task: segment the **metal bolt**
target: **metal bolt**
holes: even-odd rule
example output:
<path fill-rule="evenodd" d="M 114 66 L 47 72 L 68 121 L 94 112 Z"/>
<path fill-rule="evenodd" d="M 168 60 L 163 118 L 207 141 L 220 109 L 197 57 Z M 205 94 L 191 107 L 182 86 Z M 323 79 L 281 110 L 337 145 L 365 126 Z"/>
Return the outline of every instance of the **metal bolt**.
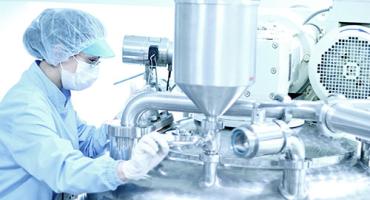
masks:
<path fill-rule="evenodd" d="M 249 91 L 245 91 L 247 92 L 244 92 L 244 96 L 246 97 L 250 97 L 250 95 L 251 95 Z"/>
<path fill-rule="evenodd" d="M 270 71 L 272 74 L 276 74 L 277 73 L 277 69 L 274 67 L 272 67 Z"/>
<path fill-rule="evenodd" d="M 157 121 L 158 120 L 158 116 L 156 115 L 154 115 L 150 117 L 150 121 L 153 122 Z"/>
<path fill-rule="evenodd" d="M 277 42 L 273 42 L 272 45 L 273 48 L 276 49 L 280 46 L 279 45 Z"/>
<path fill-rule="evenodd" d="M 304 62 L 309 62 L 310 58 L 310 54 L 304 54 L 303 59 Z"/>

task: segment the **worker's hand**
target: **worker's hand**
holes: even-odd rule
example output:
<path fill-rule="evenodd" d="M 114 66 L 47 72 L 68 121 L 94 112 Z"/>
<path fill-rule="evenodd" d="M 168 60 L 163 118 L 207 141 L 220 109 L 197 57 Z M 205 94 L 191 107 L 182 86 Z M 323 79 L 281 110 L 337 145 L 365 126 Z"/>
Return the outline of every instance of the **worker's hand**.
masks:
<path fill-rule="evenodd" d="M 123 181 L 136 180 L 140 179 L 145 177 L 147 173 L 161 162 L 165 158 L 169 151 L 169 147 L 165 136 L 156 132 L 154 132 L 149 134 L 142 137 L 138 143 L 134 148 L 131 159 L 127 161 L 122 161 L 118 168 L 118 173 L 120 177 Z"/>

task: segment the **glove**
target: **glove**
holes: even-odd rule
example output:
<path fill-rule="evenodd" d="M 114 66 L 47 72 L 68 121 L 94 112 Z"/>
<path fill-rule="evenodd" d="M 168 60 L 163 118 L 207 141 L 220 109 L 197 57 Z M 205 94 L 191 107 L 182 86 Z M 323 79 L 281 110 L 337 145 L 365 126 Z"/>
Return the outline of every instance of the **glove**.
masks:
<path fill-rule="evenodd" d="M 168 143 L 165 136 L 156 132 L 153 132 L 142 137 L 138 143 L 134 148 L 131 159 L 127 161 L 121 161 L 118 168 L 118 172 L 119 176 L 123 181 L 134 180 L 138 180 L 144 178 L 148 172 L 159 164 L 167 155 L 169 151 Z"/>

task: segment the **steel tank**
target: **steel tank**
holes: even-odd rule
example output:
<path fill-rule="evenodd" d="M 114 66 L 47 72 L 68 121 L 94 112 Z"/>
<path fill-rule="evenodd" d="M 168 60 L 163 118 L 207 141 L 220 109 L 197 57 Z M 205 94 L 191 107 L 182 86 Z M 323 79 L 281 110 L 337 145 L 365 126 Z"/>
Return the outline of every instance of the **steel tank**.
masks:
<path fill-rule="evenodd" d="M 256 33 L 257 10 L 259 1 L 255 0 L 176 0 L 175 23 L 175 51 L 174 55 L 175 77 L 175 82 L 183 91 L 206 115 L 216 117 L 223 114 L 252 82 L 254 80 Z"/>

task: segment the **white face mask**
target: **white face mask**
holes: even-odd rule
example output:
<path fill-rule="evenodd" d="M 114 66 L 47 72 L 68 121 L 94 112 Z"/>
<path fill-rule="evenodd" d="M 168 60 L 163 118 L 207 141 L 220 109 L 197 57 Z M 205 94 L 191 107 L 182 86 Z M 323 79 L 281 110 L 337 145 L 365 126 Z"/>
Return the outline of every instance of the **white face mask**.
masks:
<path fill-rule="evenodd" d="M 89 87 L 97 80 L 99 73 L 99 69 L 98 65 L 99 63 L 90 64 L 79 60 L 75 58 L 75 59 L 78 63 L 77 68 L 75 73 L 73 73 L 63 69 L 62 64 L 61 67 L 61 78 L 62 84 L 64 89 L 71 90 L 75 90 L 79 91 L 85 89 Z"/>

